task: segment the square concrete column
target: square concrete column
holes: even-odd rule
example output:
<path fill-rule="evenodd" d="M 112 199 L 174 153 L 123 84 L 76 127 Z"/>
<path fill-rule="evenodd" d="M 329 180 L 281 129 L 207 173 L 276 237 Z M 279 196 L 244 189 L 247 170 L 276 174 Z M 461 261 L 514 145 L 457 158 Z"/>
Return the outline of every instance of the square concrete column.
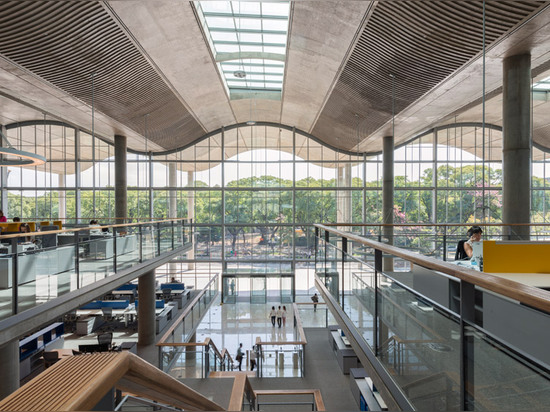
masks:
<path fill-rule="evenodd" d="M 385 136 L 383 139 L 383 175 L 382 198 L 382 222 L 385 224 L 392 225 L 394 222 L 394 136 Z M 388 244 L 393 245 L 394 230 L 392 226 L 384 226 L 382 233 L 384 240 L 382 240 Z M 393 269 L 393 258 L 384 258 L 383 270 L 392 271 Z"/>
<path fill-rule="evenodd" d="M 124 223 L 128 213 L 127 210 L 127 141 L 126 136 L 115 135 L 115 215 L 117 219 L 117 223 Z"/>
<path fill-rule="evenodd" d="M 503 64 L 503 162 L 502 219 L 504 224 L 530 223 L 531 187 L 531 58 L 529 53 L 505 58 Z M 530 228 L 526 226 L 505 226 L 503 236 L 517 240 L 530 240 Z"/>
<path fill-rule="evenodd" d="M 138 303 L 138 345 L 150 345 L 155 343 L 156 330 L 155 317 L 156 319 L 155 306 L 156 299 L 155 276 L 155 271 L 153 270 L 139 277 L 138 282 L 138 290 L 139 294 Z"/>
<path fill-rule="evenodd" d="M 4 398 L 19 388 L 20 378 L 19 349 L 19 340 L 13 340 L 4 345 L 0 346 L 0 399 Z"/>

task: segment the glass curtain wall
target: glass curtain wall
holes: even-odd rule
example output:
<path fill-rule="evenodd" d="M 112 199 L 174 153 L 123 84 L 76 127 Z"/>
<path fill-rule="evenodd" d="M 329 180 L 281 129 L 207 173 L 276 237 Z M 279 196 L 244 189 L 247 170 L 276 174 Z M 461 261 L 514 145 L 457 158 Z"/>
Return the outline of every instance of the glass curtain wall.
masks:
<path fill-rule="evenodd" d="M 339 152 L 321 144 L 310 136 L 286 127 L 259 124 L 253 126 L 229 127 L 184 149 L 170 153 L 128 154 L 128 215 L 132 218 L 190 217 L 196 224 L 195 251 L 188 256 L 189 263 L 215 263 L 232 273 L 296 273 L 296 291 L 309 291 L 313 286 L 314 233 L 311 224 L 316 223 L 353 223 L 374 225 L 362 231 L 378 236 L 381 219 L 382 154 Z M 395 193 L 394 216 L 395 224 L 501 222 L 501 130 L 497 127 L 480 125 L 456 124 L 432 130 L 395 149 Z M 47 156 L 47 164 L 30 168 L 9 167 L 2 183 L 7 192 L 4 206 L 9 218 L 19 216 L 25 220 L 67 219 L 68 224 L 94 217 L 106 222 L 114 218 L 114 146 L 104 140 L 58 122 L 42 120 L 31 123 L 6 125 L 7 136 L 14 147 Z M 532 222 L 548 222 L 549 197 L 548 190 L 549 153 L 533 147 Z M 429 250 L 439 247 L 432 237 L 422 245 L 422 237 L 403 237 L 395 244 Z"/>

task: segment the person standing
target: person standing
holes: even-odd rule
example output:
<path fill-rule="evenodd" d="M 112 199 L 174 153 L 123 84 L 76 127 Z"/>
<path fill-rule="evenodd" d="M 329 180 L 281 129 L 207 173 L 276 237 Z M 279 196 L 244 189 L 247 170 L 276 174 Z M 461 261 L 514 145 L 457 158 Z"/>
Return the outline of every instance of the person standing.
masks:
<path fill-rule="evenodd" d="M 314 312 L 316 311 L 317 305 L 319 301 L 319 299 L 317 293 L 313 293 L 315 294 L 311 297 L 312 302 L 313 300 L 314 306 Z"/>
<path fill-rule="evenodd" d="M 281 306 L 278 306 L 278 311 L 277 309 L 276 314 L 277 324 L 280 329 L 282 325 L 282 313 Z"/>
<path fill-rule="evenodd" d="M 275 309 L 275 305 L 274 307 L 273 305 L 270 314 L 271 322 L 273 327 L 275 327 L 276 317 L 277 313 Z"/>
<path fill-rule="evenodd" d="M 243 353 L 242 348 L 242 344 L 241 342 L 237 351 L 236 358 L 236 359 L 238 363 L 238 370 L 241 371 L 241 367 L 244 354 Z"/>
<path fill-rule="evenodd" d="M 250 359 L 251 371 L 253 371 L 256 365 L 256 363 L 257 355 L 255 350 L 255 346 L 253 346 L 251 351 L 250 352 Z"/>
<path fill-rule="evenodd" d="M 283 306 L 282 313 L 282 319 L 283 327 L 286 327 L 286 321 L 287 313 L 286 306 Z"/>

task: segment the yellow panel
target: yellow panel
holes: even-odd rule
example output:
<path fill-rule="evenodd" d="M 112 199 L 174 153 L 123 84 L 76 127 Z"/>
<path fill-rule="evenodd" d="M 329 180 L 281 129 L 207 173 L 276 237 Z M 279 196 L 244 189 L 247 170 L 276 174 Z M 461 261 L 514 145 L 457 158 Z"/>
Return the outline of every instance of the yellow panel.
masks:
<path fill-rule="evenodd" d="M 53 225 L 59 226 L 57 227 L 59 228 L 57 229 L 62 230 L 62 221 L 60 220 L 55 220 L 57 221 L 53 221 Z"/>
<path fill-rule="evenodd" d="M 30 228 L 31 232 L 35 232 L 36 230 L 36 223 L 34 222 L 27 222 Z"/>
<path fill-rule="evenodd" d="M 48 221 L 43 221 L 41 222 L 40 223 L 41 228 L 43 226 L 47 226 L 51 223 Z"/>
<path fill-rule="evenodd" d="M 526 243 L 483 241 L 483 254 L 484 272 L 491 273 L 550 273 L 550 259 L 547 258 L 550 256 L 550 243 L 531 242 Z"/>
<path fill-rule="evenodd" d="M 20 223 L 9 223 L 7 226 L 6 231 L 9 232 L 18 232 L 19 230 Z"/>

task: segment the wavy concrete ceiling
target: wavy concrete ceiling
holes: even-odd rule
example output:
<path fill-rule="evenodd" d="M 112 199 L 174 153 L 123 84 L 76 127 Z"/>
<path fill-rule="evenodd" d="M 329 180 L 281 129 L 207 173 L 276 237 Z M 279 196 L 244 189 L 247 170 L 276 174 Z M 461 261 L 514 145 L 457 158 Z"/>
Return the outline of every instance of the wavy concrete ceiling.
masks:
<path fill-rule="evenodd" d="M 185 137 L 202 135 L 205 131 L 139 49 L 116 23 L 110 14 L 97 2 L 59 2 L 7 1 L 0 4 L 0 53 L 4 56 L 72 96 L 90 105 L 94 104 L 95 110 L 102 112 L 144 135 L 163 147 L 177 139 L 185 144 Z"/>
<path fill-rule="evenodd" d="M 483 50 L 483 13 L 482 2 L 436 2 L 404 1 L 400 2 L 380 2 L 372 13 L 333 90 L 312 132 L 321 139 L 330 139 L 336 146 L 352 149 L 391 119 L 393 110 L 397 114 L 412 104 Z M 490 45 L 541 6 L 540 1 L 508 2 L 487 2 L 486 44 Z M 368 151 L 376 151 L 376 148 L 364 148 Z M 395 101 L 392 97 L 395 86 Z"/>
<path fill-rule="evenodd" d="M 332 146 L 353 151 L 378 152 L 381 148 L 381 137 L 392 130 L 392 88 L 395 84 L 395 143 L 402 143 L 420 131 L 446 122 L 464 112 L 470 117 L 464 121 L 480 121 L 482 26 L 482 1 L 444 1 L 300 1 L 292 3 L 285 77 L 282 101 L 255 99 L 231 101 L 222 82 L 191 2 L 176 0 L 129 0 L 107 2 L 85 1 L 5 1 L 0 4 L 0 95 L 32 108 L 18 112 L 12 104 L 0 106 L 1 122 L 29 120 L 28 113 L 44 113 L 48 118 L 65 120 L 76 126 L 90 130 L 93 72 L 96 133 L 110 140 L 117 133 L 128 135 L 131 149 L 144 150 L 143 137 L 147 137 L 150 150 L 169 150 L 184 146 L 219 127 L 253 119 L 291 125 L 310 133 Z M 532 52 L 532 69 L 538 75 L 550 68 L 550 18 L 549 1 L 487 1 L 486 5 L 487 91 L 497 93 L 502 84 L 502 59 L 512 53 Z M 549 122 L 536 123 L 539 131 L 550 130 Z M 536 141 L 543 145 L 547 139 L 539 137 Z M 544 103 L 536 113 L 544 113 Z"/>

